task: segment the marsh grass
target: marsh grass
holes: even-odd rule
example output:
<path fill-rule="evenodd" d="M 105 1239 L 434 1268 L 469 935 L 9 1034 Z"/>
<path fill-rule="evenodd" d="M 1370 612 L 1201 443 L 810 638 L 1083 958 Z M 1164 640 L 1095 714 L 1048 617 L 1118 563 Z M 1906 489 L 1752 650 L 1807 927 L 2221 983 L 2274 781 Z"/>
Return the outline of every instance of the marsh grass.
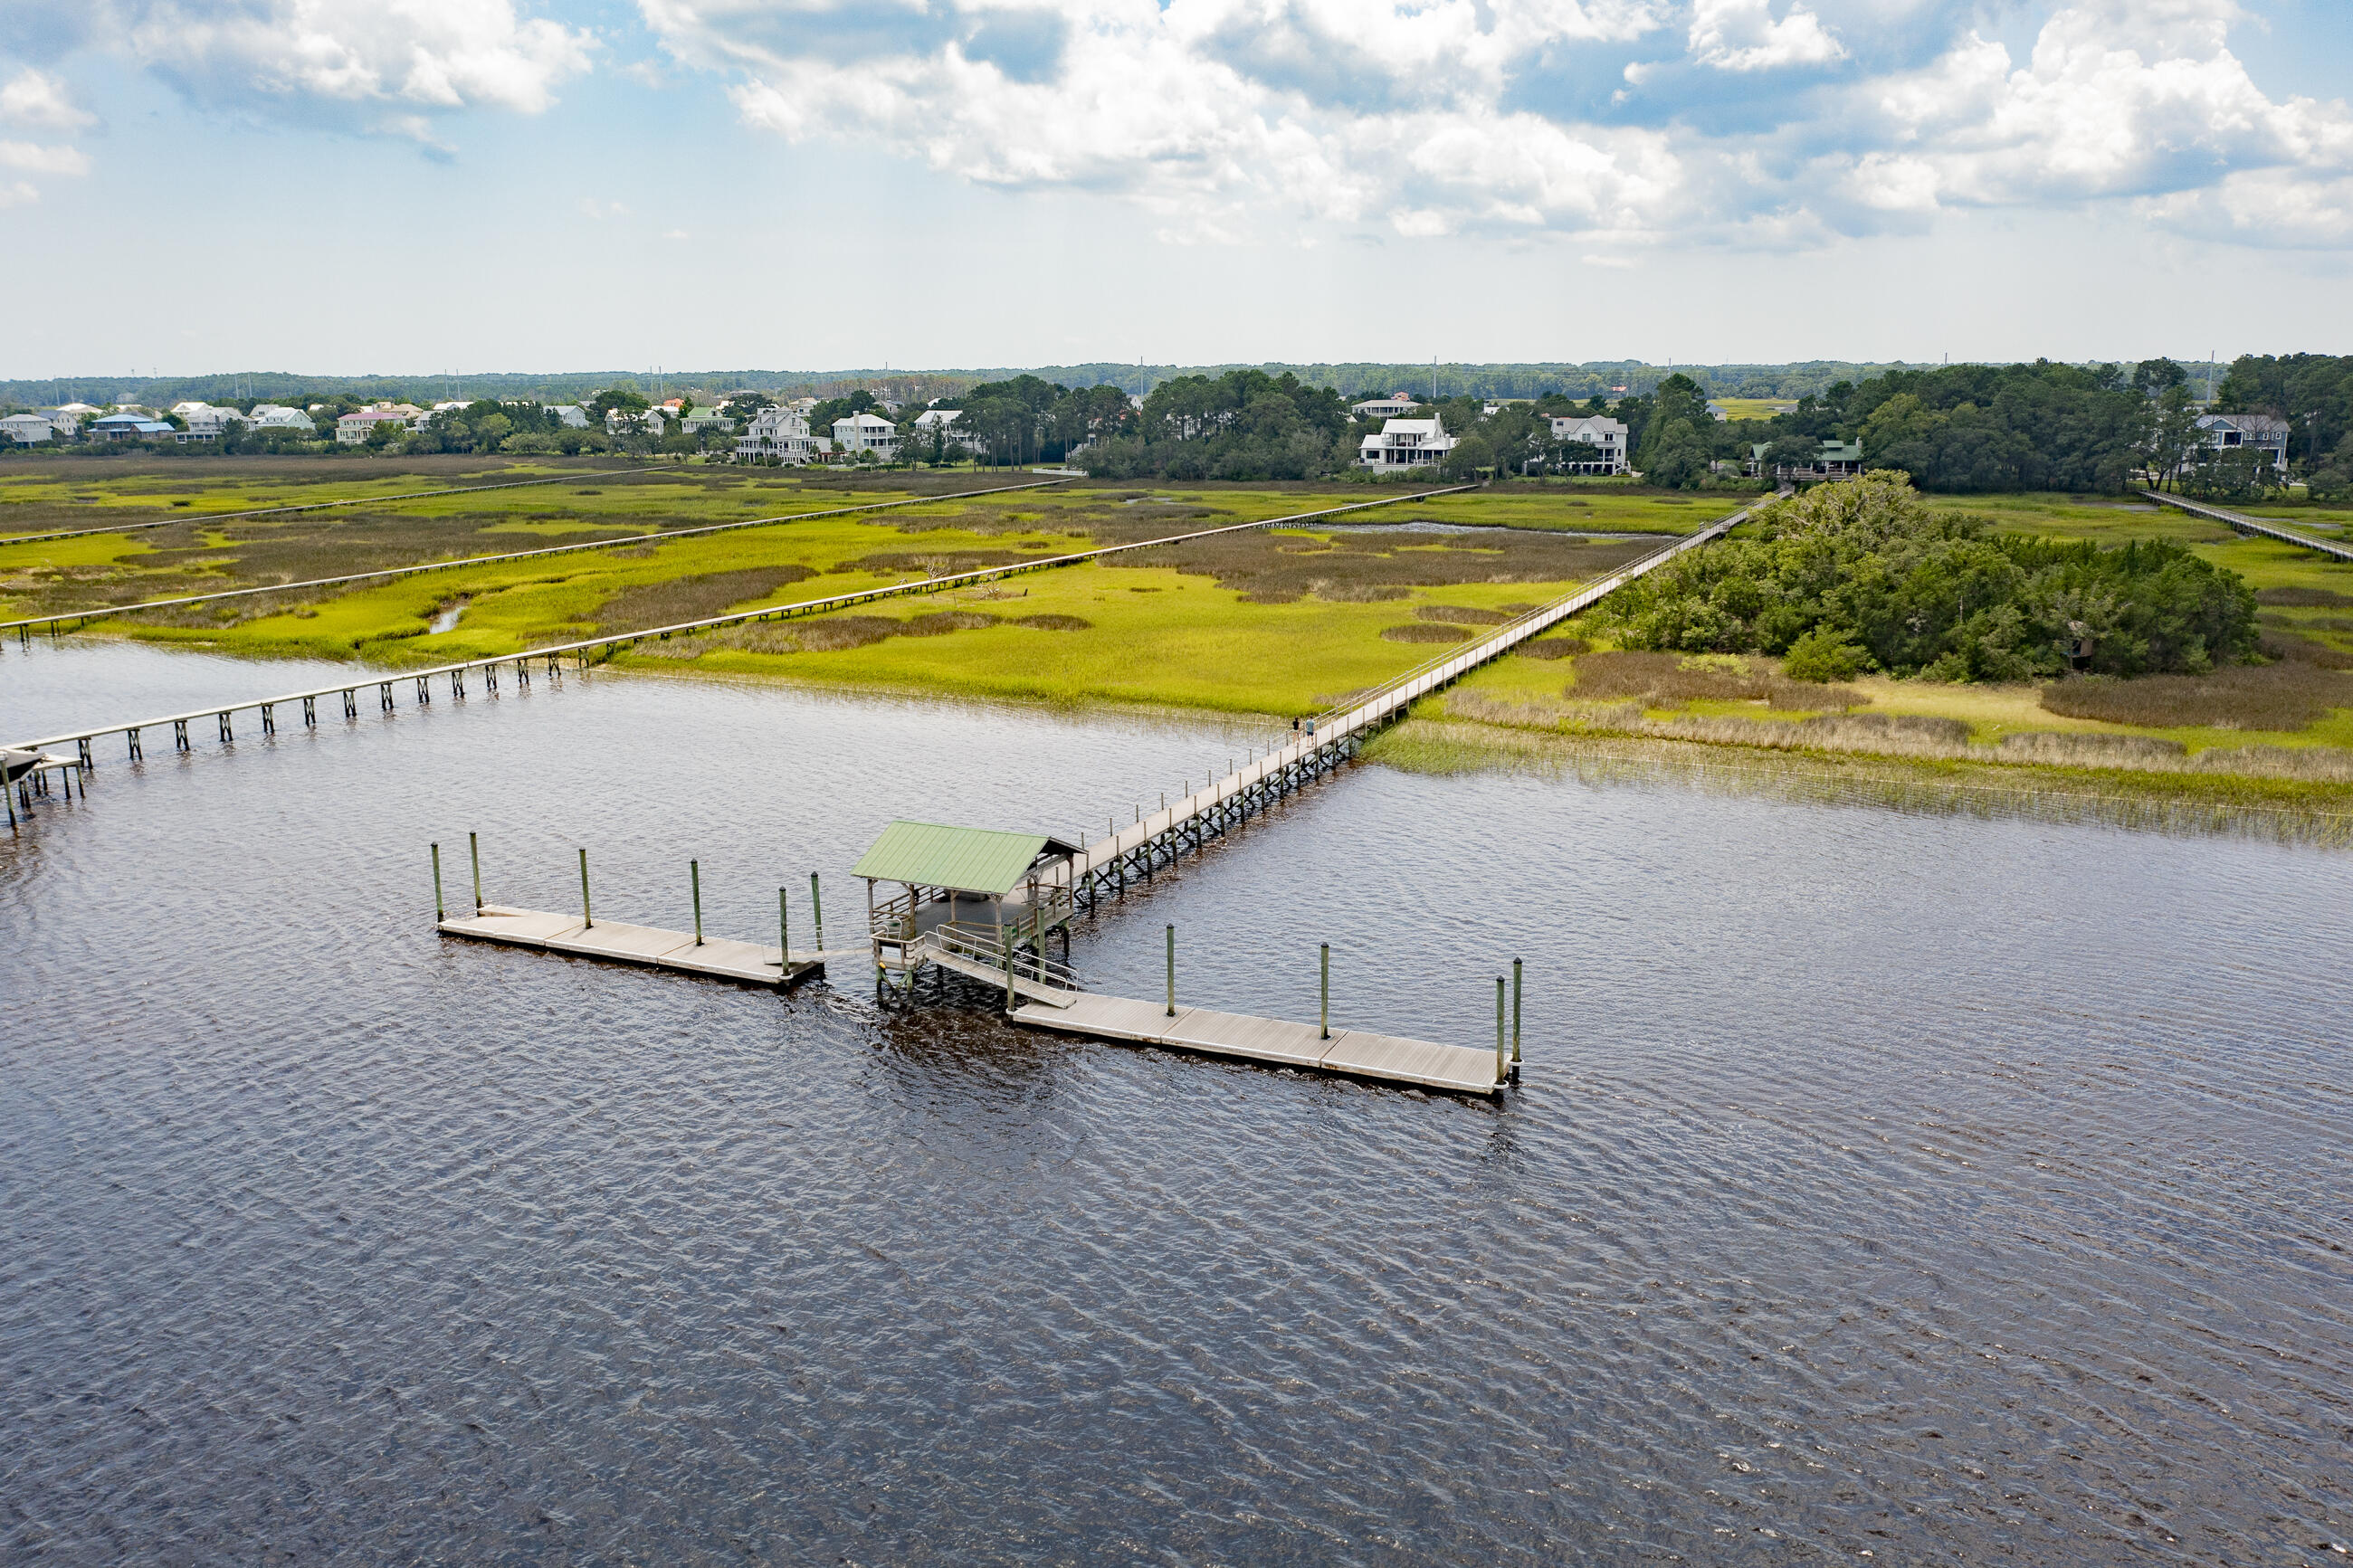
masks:
<path fill-rule="evenodd" d="M 1535 639 L 1520 644 L 1512 650 L 1514 655 L 1539 660 L 1556 660 L 1585 654 L 1590 650 L 1591 646 L 1588 640 L 1581 637 L 1559 636 Z"/>
<path fill-rule="evenodd" d="M 1457 626 L 1423 621 L 1387 626 L 1378 635 L 1385 640 L 1404 643 L 1427 644 L 1458 643 L 1468 640 L 1473 636 L 1468 629 Z"/>
<path fill-rule="evenodd" d="M 1414 614 L 1421 620 L 1469 626 L 1491 626 L 1504 624 L 1514 618 L 1508 609 L 1493 609 L 1442 605 L 1423 605 L 1416 607 Z"/>
<path fill-rule="evenodd" d="M 633 652 L 640 656 L 683 661 L 721 651 L 778 655 L 832 652 L 873 646 L 894 637 L 930 637 L 1008 625 L 1044 631 L 1068 632 L 1091 629 L 1092 624 L 1081 616 L 1055 613 L 1007 618 L 972 609 L 925 612 L 905 618 L 867 615 L 839 615 L 784 623 L 767 622 L 723 628 L 637 647 Z"/>
<path fill-rule="evenodd" d="M 2353 606 L 2353 596 L 2325 588 L 2304 586 L 2274 586 L 2257 590 L 2256 598 L 2260 605 L 2283 607 L 2339 607 Z"/>
<path fill-rule="evenodd" d="M 1310 596 L 1336 603 L 1406 597 L 1411 588 L 1503 583 L 1557 583 L 1598 576 L 1646 552 L 1648 542 L 1589 541 L 1522 530 L 1481 530 L 1474 542 L 1462 536 L 1355 535 L 1333 542 L 1331 548 L 1300 552 L 1298 536 L 1252 530 L 1112 558 L 1106 564 L 1124 568 L 1171 568 L 1187 574 L 1212 576 L 1220 587 L 1237 591 L 1245 604 L 1290 604 Z"/>
<path fill-rule="evenodd" d="M 1792 681 L 1780 675 L 1768 659 L 1746 659 L 1734 656 L 1690 656 L 1659 652 L 1609 651 L 1587 655 L 1577 661 L 1568 695 L 1579 700 L 1630 700 L 1646 708 L 1671 708 L 1694 700 L 1762 700 L 1774 709 L 1809 712 L 1868 705 L 1869 697 L 1849 686 Z"/>
<path fill-rule="evenodd" d="M 809 568 L 796 564 L 780 564 L 681 577 L 622 589 L 582 619 L 592 619 L 600 632 L 610 634 L 668 626 L 719 615 L 733 605 L 764 598 L 784 586 L 815 575 Z"/>
<path fill-rule="evenodd" d="M 1790 752 L 1747 752 L 1673 740 L 1549 733 L 1416 717 L 1376 738 L 1365 753 L 1366 760 L 1409 771 L 1445 774 L 1497 770 L 1574 781 L 1594 787 L 1668 787 L 1928 815 L 2109 826 L 2146 831 L 2245 837 L 2310 846 L 2353 848 L 2353 814 L 2344 787 L 2296 779 L 2220 774 L 2105 773 L 2051 766 L 1920 759 L 1862 759 Z"/>
<path fill-rule="evenodd" d="M 2292 661 L 2268 666 L 2223 668 L 2205 676 L 2155 676 L 2126 680 L 2089 678 L 2070 679 L 2045 686 L 2039 700 L 2043 710 L 2065 717 L 2152 728 L 2211 728 L 2294 731 L 2319 721 L 2330 709 L 2353 705 L 2353 679 L 2310 663 Z"/>

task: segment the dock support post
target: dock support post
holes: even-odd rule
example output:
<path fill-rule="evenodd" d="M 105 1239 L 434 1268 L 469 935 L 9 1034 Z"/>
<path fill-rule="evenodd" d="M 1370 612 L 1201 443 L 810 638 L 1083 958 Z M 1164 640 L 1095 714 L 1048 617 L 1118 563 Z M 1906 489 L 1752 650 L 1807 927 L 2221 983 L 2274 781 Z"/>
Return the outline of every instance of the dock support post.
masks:
<path fill-rule="evenodd" d="M 471 860 L 475 915 L 480 916 L 483 903 L 479 852 L 478 834 L 470 830 L 470 853 Z"/>
<path fill-rule="evenodd" d="M 1523 961 L 1515 957 L 1513 963 L 1512 989 L 1511 1060 L 1515 1068 L 1521 1062 L 1521 1011 Z"/>
<path fill-rule="evenodd" d="M 816 944 L 818 951 L 822 952 L 824 946 L 822 932 L 822 915 L 819 879 L 818 874 L 813 871 L 809 879 L 812 901 Z"/>
<path fill-rule="evenodd" d="M 699 860 L 691 860 L 690 864 L 695 932 L 695 946 L 703 945 L 702 914 L 700 896 Z"/>
<path fill-rule="evenodd" d="M 440 868 L 440 860 L 438 841 L 431 846 L 431 853 L 437 911 L 437 924 L 446 921 L 446 910 L 444 902 Z"/>
<path fill-rule="evenodd" d="M 1505 1081 L 1506 1072 L 1505 1004 L 1505 982 L 1504 976 L 1498 975 L 1495 982 L 1496 1053 L 1496 1082 L 1500 1084 Z"/>
<path fill-rule="evenodd" d="M 588 870 L 586 851 L 584 847 L 579 849 L 579 863 L 583 898 L 584 929 L 593 929 L 593 921 L 590 901 Z"/>
<path fill-rule="evenodd" d="M 780 984 L 788 982 L 790 977 L 787 902 L 786 889 L 780 886 L 779 891 Z"/>
<path fill-rule="evenodd" d="M 1321 1039 L 1328 1041 L 1331 1037 L 1329 1024 L 1329 975 L 1330 961 L 1328 942 L 1321 944 Z"/>
<path fill-rule="evenodd" d="M 13 834 L 17 828 L 18 825 L 16 805 L 17 784 L 0 776 L 0 793 L 5 795 L 9 826 Z"/>
<path fill-rule="evenodd" d="M 1003 945 L 1006 961 L 1006 1009 L 1008 1015 L 1015 1011 L 1016 999 L 1014 943 L 1008 936 Z"/>
<path fill-rule="evenodd" d="M 1173 922 L 1166 930 L 1166 1016 L 1176 1017 L 1176 947 Z"/>

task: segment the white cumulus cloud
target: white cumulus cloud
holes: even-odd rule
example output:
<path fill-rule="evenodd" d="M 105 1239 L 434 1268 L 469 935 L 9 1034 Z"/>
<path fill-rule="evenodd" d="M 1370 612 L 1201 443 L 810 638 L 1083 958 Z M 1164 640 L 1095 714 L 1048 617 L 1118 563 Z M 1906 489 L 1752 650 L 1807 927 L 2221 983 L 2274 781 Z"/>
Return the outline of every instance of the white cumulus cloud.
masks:
<path fill-rule="evenodd" d="M 69 131 L 94 124 L 95 117 L 74 105 L 66 84 L 58 77 L 28 66 L 0 85 L 0 121 L 34 128 Z"/>
<path fill-rule="evenodd" d="M 1795 4 L 1778 20 L 1772 16 L 1767 0 L 1695 0 L 1688 34 L 1688 52 L 1700 63 L 1722 69 L 1744 72 L 1788 67 L 1822 65 L 1843 58 L 1847 52 L 1813 13 Z"/>

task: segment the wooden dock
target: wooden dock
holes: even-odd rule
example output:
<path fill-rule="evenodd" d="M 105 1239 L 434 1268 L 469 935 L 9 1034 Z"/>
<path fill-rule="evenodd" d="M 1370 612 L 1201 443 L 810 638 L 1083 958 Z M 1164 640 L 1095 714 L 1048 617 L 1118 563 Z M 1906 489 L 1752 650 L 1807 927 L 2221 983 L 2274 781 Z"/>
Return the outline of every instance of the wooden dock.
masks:
<path fill-rule="evenodd" d="M 2344 543 L 2319 539 L 2269 521 L 2252 518 L 2242 513 L 2147 489 L 2141 492 L 2146 499 L 2225 525 L 2242 533 L 2252 533 L 2311 550 L 2340 561 L 2353 561 L 2353 548 Z"/>
<path fill-rule="evenodd" d="M 442 919 L 436 927 L 441 933 L 579 957 L 596 958 L 786 988 L 824 972 L 823 953 L 796 952 L 786 973 L 781 963 L 781 948 L 717 937 L 698 942 L 694 934 L 604 920 L 591 924 L 576 915 L 485 905 L 474 915 Z"/>
<path fill-rule="evenodd" d="M 1021 1005 L 1006 1015 L 1016 1024 L 1118 1042 L 1148 1045 L 1463 1093 L 1495 1095 L 1504 1087 L 1503 1054 L 1335 1027 L 1326 1038 L 1318 1026 L 1229 1014 L 1199 1007 L 1177 1006 L 1172 1016 L 1166 1004 L 1080 993 L 1056 1005 Z"/>

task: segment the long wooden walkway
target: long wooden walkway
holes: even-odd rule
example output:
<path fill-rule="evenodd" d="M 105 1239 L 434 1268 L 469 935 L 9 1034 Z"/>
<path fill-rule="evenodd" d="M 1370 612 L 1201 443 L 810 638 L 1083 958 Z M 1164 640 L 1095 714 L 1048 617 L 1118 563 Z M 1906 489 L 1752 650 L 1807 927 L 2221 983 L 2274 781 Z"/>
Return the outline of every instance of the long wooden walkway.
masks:
<path fill-rule="evenodd" d="M 2268 521 L 2253 518 L 2219 507 L 2153 490 L 2143 490 L 2142 495 L 2154 502 L 2173 507 L 2244 532 L 2251 532 L 2310 550 L 2343 561 L 2353 562 L 2353 548 L 2342 543 L 2315 538 Z"/>
<path fill-rule="evenodd" d="M 1084 845 L 1057 885 L 1070 902 L 1092 907 L 1103 895 L 1124 896 L 1130 882 L 1149 879 L 1156 868 L 1205 847 L 1208 840 L 1349 760 L 1373 733 L 1403 715 L 1411 704 L 1585 610 L 1623 585 L 1722 537 L 1752 514 L 1745 507 L 1593 583 L 1494 629 L 1465 649 L 1434 658 L 1375 689 L 1305 721 L 1294 738 L 1124 827 L 1111 822 L 1103 837 Z"/>
<path fill-rule="evenodd" d="M 579 957 L 596 958 L 786 988 L 823 972 L 825 953 L 796 952 L 786 966 L 781 947 L 720 938 L 698 939 L 694 933 L 601 920 L 593 921 L 573 914 L 486 905 L 474 914 L 439 920 L 437 929 L 445 934 Z"/>
<path fill-rule="evenodd" d="M 1016 1024 L 1118 1042 L 1154 1046 L 1460 1092 L 1492 1095 L 1503 1089 L 1508 1068 L 1502 1051 L 1486 1051 L 1345 1029 L 1334 1029 L 1326 1038 L 1320 1026 L 1178 1005 L 1172 1016 L 1166 1004 L 1080 993 L 1057 1005 L 1029 1004 L 1008 1012 Z"/>

